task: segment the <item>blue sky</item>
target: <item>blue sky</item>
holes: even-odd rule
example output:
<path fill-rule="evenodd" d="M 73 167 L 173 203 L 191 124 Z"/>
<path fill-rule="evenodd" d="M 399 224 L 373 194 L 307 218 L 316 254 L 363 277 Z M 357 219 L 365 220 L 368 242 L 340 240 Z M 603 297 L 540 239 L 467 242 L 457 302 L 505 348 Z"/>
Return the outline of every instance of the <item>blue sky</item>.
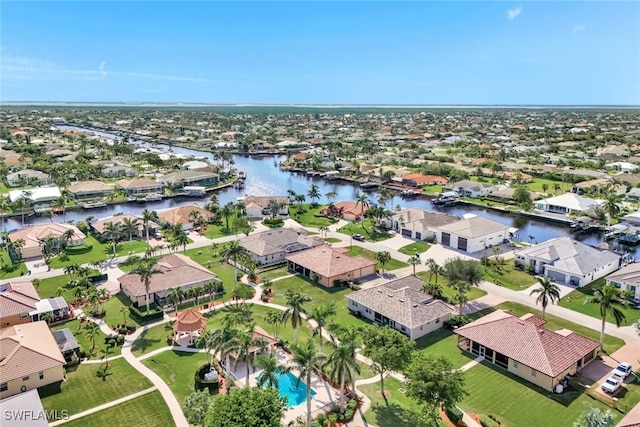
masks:
<path fill-rule="evenodd" d="M 0 12 L 0 99 L 4 101 L 165 102 L 363 104 L 640 104 L 640 2 L 631 2 L 327 2 L 124 2 L 29 2 L 3 1 Z"/>

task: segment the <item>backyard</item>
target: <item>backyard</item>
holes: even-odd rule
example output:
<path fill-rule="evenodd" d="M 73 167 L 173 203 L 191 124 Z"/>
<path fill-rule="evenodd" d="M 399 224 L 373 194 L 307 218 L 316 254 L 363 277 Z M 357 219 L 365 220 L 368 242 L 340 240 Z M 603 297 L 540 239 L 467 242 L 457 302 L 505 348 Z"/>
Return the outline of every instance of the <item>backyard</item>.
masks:
<path fill-rule="evenodd" d="M 194 374 L 198 368 L 207 362 L 207 355 L 203 353 L 194 353 L 169 350 L 143 360 L 142 363 L 159 375 L 162 380 L 168 385 L 180 404 L 184 402 L 185 398 L 194 391 Z"/>
<path fill-rule="evenodd" d="M 365 240 L 372 242 L 377 242 L 385 240 L 392 236 L 391 234 L 384 232 L 372 231 L 372 220 L 368 218 L 358 223 L 350 223 L 338 229 L 339 232 L 345 234 L 349 236 L 356 234 L 360 234 L 364 236 Z"/>
<path fill-rule="evenodd" d="M 455 291 L 450 287 L 447 280 L 442 275 L 438 275 L 436 281 L 435 275 L 431 275 L 431 281 L 439 284 L 442 286 L 443 296 L 448 300 L 452 300 L 455 295 Z M 488 293 L 482 289 L 480 284 L 480 287 L 476 286 L 472 286 L 467 295 L 468 300 L 471 301 L 486 295 Z M 417 273 L 417 276 L 426 282 L 429 282 L 430 273 L 425 271 Z"/>
<path fill-rule="evenodd" d="M 49 266 L 53 269 L 62 268 L 73 264 L 77 264 L 81 265 L 112 258 L 113 256 L 113 246 L 109 243 L 101 243 L 94 237 L 90 235 L 85 238 L 85 245 L 68 249 L 68 253 L 62 253 L 49 260 Z M 131 253 L 139 253 L 143 252 L 147 249 L 148 245 L 146 241 L 134 240 L 131 242 L 127 241 L 119 242 L 116 246 L 116 257 L 125 256 Z"/>
<path fill-rule="evenodd" d="M 56 296 L 59 288 L 62 288 L 62 292 L 60 295 L 68 302 L 72 301 L 76 299 L 73 293 L 73 288 L 69 284 L 71 281 L 69 275 L 61 275 L 39 280 L 41 281 L 37 288 L 38 293 L 42 299 Z M 91 270 L 89 277 L 101 274 L 96 270 Z"/>
<path fill-rule="evenodd" d="M 96 348 L 92 350 L 92 342 L 87 333 L 85 326 L 89 323 L 83 323 L 76 319 L 66 321 L 54 324 L 51 329 L 55 331 L 67 328 L 72 332 L 81 349 L 86 352 L 87 358 L 94 359 L 100 355 L 100 350 L 106 346 L 104 340 L 106 336 L 100 329 L 95 339 Z M 121 347 L 117 346 L 111 348 L 111 356 L 121 355 Z"/>
<path fill-rule="evenodd" d="M 521 291 L 527 289 L 538 282 L 535 277 L 523 271 L 516 269 L 512 260 L 503 262 L 505 263 L 498 269 L 493 260 L 491 265 L 483 267 L 484 272 L 483 279 L 487 281 L 510 289 L 516 291 Z"/>
<path fill-rule="evenodd" d="M 12 263 L 4 249 L 0 249 L 0 265 L 3 269 L 0 269 L 0 279 L 6 279 L 23 276 L 26 276 L 28 272 L 26 266 L 24 262 Z"/>
<path fill-rule="evenodd" d="M 320 216 L 320 210 L 325 206 L 321 205 L 315 208 L 311 208 L 311 204 L 305 203 L 303 204 L 290 205 L 289 212 L 290 217 L 296 221 L 304 227 L 310 227 L 315 228 L 324 227 L 328 227 L 337 222 L 338 222 L 339 218 L 332 217 Z M 300 208 L 302 208 L 302 212 L 298 213 Z"/>
<path fill-rule="evenodd" d="M 349 252 L 349 256 L 361 256 L 371 260 L 375 260 L 375 252 L 369 250 L 359 246 L 348 246 Z M 406 263 L 393 258 L 385 264 L 384 269 L 386 271 L 390 271 L 409 266 L 410 265 Z M 382 267 L 380 263 L 377 264 L 377 269 L 381 269 Z"/>

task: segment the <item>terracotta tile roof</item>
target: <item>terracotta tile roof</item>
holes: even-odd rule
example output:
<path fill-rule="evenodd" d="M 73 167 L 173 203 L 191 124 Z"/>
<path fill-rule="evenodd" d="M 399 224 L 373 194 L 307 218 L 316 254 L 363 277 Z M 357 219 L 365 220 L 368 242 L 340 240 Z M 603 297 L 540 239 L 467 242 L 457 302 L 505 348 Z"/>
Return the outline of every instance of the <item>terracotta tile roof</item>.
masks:
<path fill-rule="evenodd" d="M 250 195 L 241 200 L 244 204 L 245 202 L 245 206 L 249 206 L 250 204 L 254 204 L 262 208 L 266 208 L 271 200 L 275 200 L 279 203 L 287 206 L 289 205 L 289 201 L 288 197 L 284 196 L 252 196 Z"/>
<path fill-rule="evenodd" d="M 108 223 L 113 223 L 118 225 L 123 224 L 125 219 L 132 219 L 130 220 L 138 219 L 138 230 L 143 232 L 144 226 L 143 217 L 139 215 L 128 214 L 124 214 L 120 215 L 116 215 L 100 219 L 90 224 L 98 233 L 103 233 Z M 158 228 L 159 226 L 155 222 L 149 221 L 149 226 L 153 228 Z"/>
<path fill-rule="evenodd" d="M 413 174 L 408 174 L 402 177 L 403 180 L 410 180 L 414 182 L 419 185 L 423 184 L 438 183 L 443 183 L 443 184 L 447 182 L 447 178 L 439 176 L 433 175 L 423 175 L 419 173 L 411 173 Z"/>
<path fill-rule="evenodd" d="M 253 234 L 243 238 L 239 241 L 240 245 L 250 252 L 260 256 L 282 253 L 283 252 L 290 253 L 325 244 L 320 237 L 306 235 L 306 229 L 287 228 L 275 229 Z"/>
<path fill-rule="evenodd" d="M 193 332 L 205 329 L 207 324 L 206 320 L 200 312 L 192 308 L 190 308 L 178 314 L 177 319 L 173 325 L 173 330 L 176 332 Z"/>
<path fill-rule="evenodd" d="M 43 321 L 28 323 L 9 327 L 0 332 L 0 383 L 6 382 L 65 364 L 65 360 L 47 324 Z"/>
<path fill-rule="evenodd" d="M 41 299 L 33 286 L 32 282 L 11 282 L 0 286 L 0 318 L 11 316 L 31 311 L 36 308 L 36 303 Z"/>
<path fill-rule="evenodd" d="M 549 376 L 554 377 L 563 372 L 585 355 L 599 347 L 599 342 L 567 330 L 553 331 L 544 328 L 539 317 L 531 315 L 518 318 L 512 313 L 503 310 L 499 310 L 457 329 L 455 333 L 467 338 Z"/>
<path fill-rule="evenodd" d="M 361 216 L 369 209 L 367 206 L 364 206 L 360 203 L 357 204 L 356 201 L 341 201 L 334 204 L 335 209 L 339 212 L 346 213 L 346 212 L 350 213 L 354 215 Z"/>
<path fill-rule="evenodd" d="M 115 183 L 116 188 L 120 187 L 125 189 L 142 188 L 156 188 L 160 189 L 164 186 L 157 181 L 146 178 L 140 177 L 141 178 L 136 178 L 132 180 L 123 179 L 119 180 Z"/>
<path fill-rule="evenodd" d="M 75 183 L 66 190 L 72 193 L 97 192 L 109 192 L 115 189 L 111 186 L 99 181 L 91 180 L 93 181 L 83 181 Z"/>
<path fill-rule="evenodd" d="M 363 268 L 371 267 L 376 265 L 376 261 L 359 256 L 348 256 L 348 250 L 343 248 L 335 249 L 324 245 L 295 253 L 287 256 L 287 260 L 291 261 L 308 269 L 315 272 L 321 276 L 329 278 Z"/>
<path fill-rule="evenodd" d="M 199 212 L 204 219 L 208 219 L 212 217 L 212 213 L 200 207 L 195 205 L 189 206 L 182 206 L 174 208 L 158 213 L 158 218 L 162 220 L 166 221 L 172 224 L 176 224 L 178 223 L 185 224 L 193 222 L 193 217 L 190 216 L 191 212 L 195 211 Z"/>
<path fill-rule="evenodd" d="M 27 227 L 13 232 L 9 234 L 10 240 L 14 242 L 19 239 L 23 239 L 25 242 L 24 248 L 40 247 L 40 241 L 49 237 L 53 237 L 59 239 L 64 235 L 65 231 L 72 229 L 74 234 L 71 240 L 81 240 L 86 238 L 86 235 L 79 230 L 76 226 L 62 223 L 52 223 L 50 224 L 46 224 Z"/>

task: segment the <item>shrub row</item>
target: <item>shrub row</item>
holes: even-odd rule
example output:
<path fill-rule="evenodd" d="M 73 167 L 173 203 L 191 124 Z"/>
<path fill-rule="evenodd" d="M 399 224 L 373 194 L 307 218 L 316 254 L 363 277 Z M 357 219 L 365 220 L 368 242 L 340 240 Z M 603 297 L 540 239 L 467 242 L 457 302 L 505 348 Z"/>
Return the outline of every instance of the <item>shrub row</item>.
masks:
<path fill-rule="evenodd" d="M 163 311 L 156 306 L 151 304 L 149 312 L 144 311 L 143 313 L 140 309 L 134 305 L 130 305 L 130 313 L 135 316 L 144 321 L 149 321 L 163 318 Z M 146 311 L 146 306 L 145 309 Z"/>
<path fill-rule="evenodd" d="M 219 389 L 219 380 L 210 381 L 204 380 L 204 375 L 209 371 L 211 366 L 214 366 L 206 363 L 197 370 L 194 375 L 194 386 L 196 391 L 207 389 L 210 395 L 218 393 Z M 216 369 L 216 370 L 220 377 L 220 370 Z"/>
<path fill-rule="evenodd" d="M 500 423 L 496 420 L 490 415 L 486 415 L 482 414 L 479 417 L 480 422 L 483 427 L 500 427 Z"/>
<path fill-rule="evenodd" d="M 354 398 L 347 403 L 344 413 L 339 411 L 340 408 L 336 406 L 333 412 L 326 413 L 320 412 L 311 425 L 313 427 L 326 427 L 333 426 L 350 422 L 353 418 L 357 409 L 357 402 Z"/>
<path fill-rule="evenodd" d="M 69 255 L 76 255 L 88 253 L 92 251 L 94 246 L 90 245 L 79 245 L 81 246 L 66 247 L 65 252 Z"/>
<path fill-rule="evenodd" d="M 454 406 L 452 407 L 445 407 L 445 412 L 447 416 L 451 421 L 452 422 L 457 424 L 458 422 L 462 420 L 463 416 L 463 415 L 462 411 L 458 408 Z"/>

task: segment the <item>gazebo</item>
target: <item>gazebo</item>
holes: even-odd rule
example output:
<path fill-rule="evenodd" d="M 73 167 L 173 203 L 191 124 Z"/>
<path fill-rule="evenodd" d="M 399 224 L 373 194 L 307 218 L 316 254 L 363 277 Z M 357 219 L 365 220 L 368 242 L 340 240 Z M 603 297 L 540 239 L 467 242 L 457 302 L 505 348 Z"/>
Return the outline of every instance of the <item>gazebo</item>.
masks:
<path fill-rule="evenodd" d="M 177 319 L 173 325 L 173 341 L 180 345 L 180 338 L 182 334 L 189 333 L 189 344 L 194 343 L 194 336 L 198 336 L 205 330 L 207 322 L 206 320 L 200 312 L 191 308 L 182 312 L 177 315 Z"/>

